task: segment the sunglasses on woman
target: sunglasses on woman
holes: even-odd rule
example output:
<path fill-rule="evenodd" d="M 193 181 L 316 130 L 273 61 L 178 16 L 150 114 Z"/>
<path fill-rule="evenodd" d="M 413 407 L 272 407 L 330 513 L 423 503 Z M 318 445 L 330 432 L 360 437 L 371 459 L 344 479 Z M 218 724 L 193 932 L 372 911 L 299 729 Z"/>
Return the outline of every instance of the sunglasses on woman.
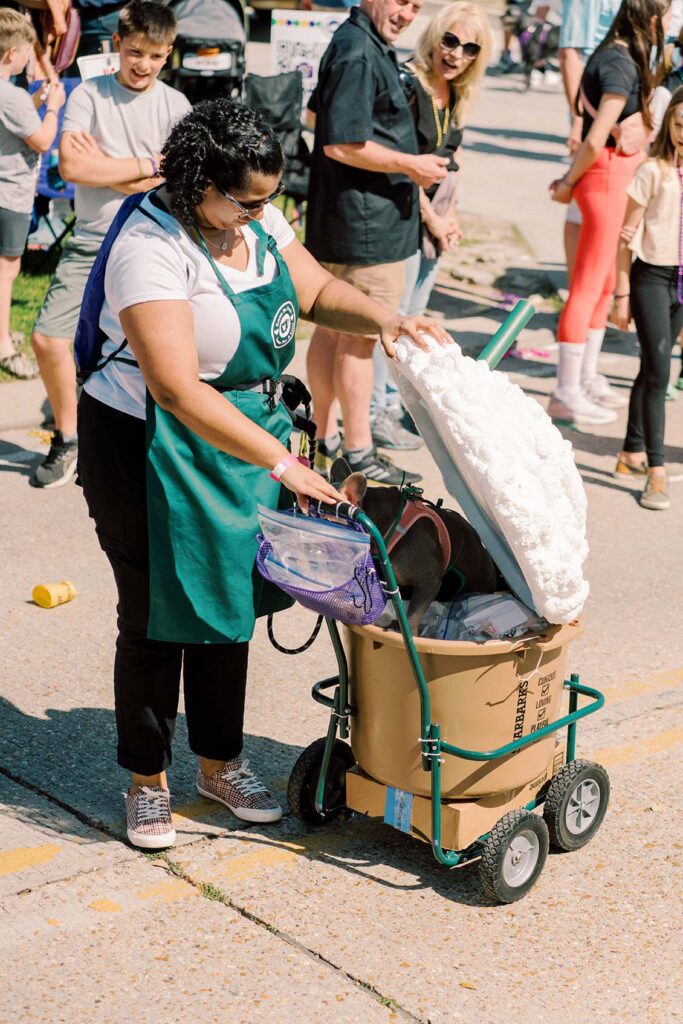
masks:
<path fill-rule="evenodd" d="M 224 190 L 214 182 L 216 189 L 236 207 L 242 215 L 249 215 L 259 211 L 267 204 L 273 201 L 284 193 L 285 187 L 282 181 L 277 189 L 270 195 L 264 199 L 251 202 L 243 203 L 239 201 L 229 193 Z"/>
<path fill-rule="evenodd" d="M 458 37 L 453 32 L 446 32 L 442 37 L 440 44 L 442 49 L 448 52 L 453 52 L 460 48 L 462 49 L 463 55 L 466 59 L 472 60 L 476 58 L 480 52 L 481 48 L 480 44 L 472 42 L 462 43 Z"/>

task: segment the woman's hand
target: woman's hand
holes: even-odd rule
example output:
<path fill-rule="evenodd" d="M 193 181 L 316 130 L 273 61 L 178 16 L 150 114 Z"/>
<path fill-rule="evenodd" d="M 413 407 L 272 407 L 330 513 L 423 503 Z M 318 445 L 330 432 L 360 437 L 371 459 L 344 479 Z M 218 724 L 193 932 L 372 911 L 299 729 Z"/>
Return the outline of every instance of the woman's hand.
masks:
<path fill-rule="evenodd" d="M 615 298 L 610 318 L 611 322 L 622 331 L 628 331 L 629 324 L 631 319 L 630 296 L 625 295 Z"/>
<path fill-rule="evenodd" d="M 573 187 L 567 182 L 565 177 L 553 181 L 549 187 L 551 199 L 556 202 L 567 205 L 571 202 Z"/>
<path fill-rule="evenodd" d="M 380 330 L 380 341 L 387 356 L 394 359 L 396 355 L 394 345 L 395 340 L 401 335 L 408 335 L 422 350 L 429 351 L 430 347 L 422 335 L 428 335 L 432 337 L 442 346 L 453 344 L 454 340 L 451 335 L 434 320 L 424 316 L 395 316 Z"/>
<path fill-rule="evenodd" d="M 287 468 L 280 478 L 281 482 L 291 491 L 296 494 L 297 502 L 304 513 L 308 512 L 310 498 L 328 504 L 346 501 L 343 495 L 339 492 L 322 476 L 301 463 L 297 461 Z"/>

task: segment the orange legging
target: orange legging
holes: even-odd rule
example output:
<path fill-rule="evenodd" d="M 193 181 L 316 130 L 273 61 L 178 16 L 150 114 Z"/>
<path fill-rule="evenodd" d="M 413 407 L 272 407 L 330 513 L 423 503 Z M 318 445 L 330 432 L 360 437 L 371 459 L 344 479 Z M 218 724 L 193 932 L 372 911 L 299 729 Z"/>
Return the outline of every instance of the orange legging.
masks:
<path fill-rule="evenodd" d="M 616 253 L 627 204 L 626 189 L 643 158 L 641 153 L 627 156 L 616 153 L 615 149 L 604 147 L 593 166 L 581 178 L 572 191 L 583 214 L 575 263 L 570 284 L 569 297 L 560 317 L 557 336 L 559 342 L 585 343 L 588 328 L 605 328 L 616 280 Z"/>

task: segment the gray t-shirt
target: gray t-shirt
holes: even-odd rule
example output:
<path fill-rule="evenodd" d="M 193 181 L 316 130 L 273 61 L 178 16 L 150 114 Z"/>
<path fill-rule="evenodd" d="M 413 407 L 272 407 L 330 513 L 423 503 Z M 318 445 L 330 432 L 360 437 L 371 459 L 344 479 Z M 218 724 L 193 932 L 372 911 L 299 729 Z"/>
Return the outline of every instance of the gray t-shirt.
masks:
<path fill-rule="evenodd" d="M 106 155 L 113 158 L 152 157 L 159 153 L 171 128 L 192 107 L 186 97 L 178 91 L 157 80 L 149 91 L 139 93 L 120 85 L 115 75 L 104 75 L 84 82 L 73 91 L 66 106 L 63 130 L 74 132 L 85 130 L 92 135 Z M 112 188 L 75 185 L 75 206 L 77 217 L 75 237 L 89 239 L 103 237 L 126 196 Z"/>
<path fill-rule="evenodd" d="M 41 126 L 41 120 L 28 93 L 0 77 L 0 207 L 19 213 L 30 213 L 33 207 L 38 170 L 39 155 L 30 148 L 23 140 L 37 132 Z"/>

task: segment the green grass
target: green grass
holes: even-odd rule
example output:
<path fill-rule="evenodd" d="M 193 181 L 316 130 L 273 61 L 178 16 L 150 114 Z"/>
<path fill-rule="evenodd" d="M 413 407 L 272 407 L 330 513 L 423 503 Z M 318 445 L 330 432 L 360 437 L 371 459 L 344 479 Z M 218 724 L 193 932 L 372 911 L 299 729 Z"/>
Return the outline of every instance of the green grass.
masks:
<path fill-rule="evenodd" d="M 10 321 L 11 331 L 21 331 L 24 335 L 24 342 L 19 351 L 31 354 L 30 340 L 34 322 L 51 280 L 56 261 L 53 260 L 41 267 L 40 260 L 45 254 L 38 252 L 27 252 L 22 261 L 22 270 L 16 281 L 13 289 Z M 0 370 L 0 382 L 17 379 Z M 35 271 L 37 263 L 39 273 Z"/>

